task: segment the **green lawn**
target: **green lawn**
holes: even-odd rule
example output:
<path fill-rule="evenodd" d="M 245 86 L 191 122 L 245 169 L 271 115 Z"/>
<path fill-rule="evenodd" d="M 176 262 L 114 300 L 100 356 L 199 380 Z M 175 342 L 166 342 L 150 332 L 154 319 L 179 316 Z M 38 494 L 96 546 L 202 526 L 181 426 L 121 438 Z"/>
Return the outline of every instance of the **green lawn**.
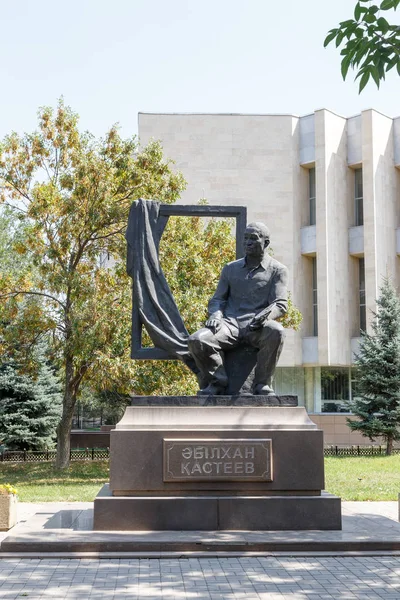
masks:
<path fill-rule="evenodd" d="M 51 463 L 6 463 L 0 464 L 0 483 L 7 483 L 12 482 L 18 491 L 19 500 L 23 502 L 81 501 L 92 501 L 101 487 L 109 478 L 109 461 L 102 461 L 72 462 L 68 470 L 57 471 Z"/>
<path fill-rule="evenodd" d="M 109 474 L 108 461 L 89 461 L 85 462 L 73 462 L 67 471 L 56 471 L 51 463 L 0 463 L 0 483 L 10 483 L 18 489 L 20 502 L 68 501 L 92 501 L 104 482 L 108 482 Z M 397 500 L 400 489 L 400 454 L 389 457 L 384 456 L 368 457 L 327 457 L 325 461 L 326 491 L 339 496 L 344 500 Z"/>
<path fill-rule="evenodd" d="M 328 492 L 340 496 L 342 500 L 365 501 L 372 501 L 397 500 L 400 492 L 400 454 L 391 456 L 349 457 L 325 457 L 325 487 Z"/>

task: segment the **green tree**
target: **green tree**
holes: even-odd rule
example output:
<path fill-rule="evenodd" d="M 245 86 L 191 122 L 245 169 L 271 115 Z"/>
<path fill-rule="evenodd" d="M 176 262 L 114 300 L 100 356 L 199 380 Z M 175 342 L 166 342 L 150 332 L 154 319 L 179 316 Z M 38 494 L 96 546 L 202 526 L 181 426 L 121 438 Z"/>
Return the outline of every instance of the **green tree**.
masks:
<path fill-rule="evenodd" d="M 114 425 L 120 421 L 125 411 L 126 407 L 130 404 L 131 398 L 130 394 L 124 394 L 114 390 L 106 390 L 99 392 L 88 387 L 80 396 L 75 417 L 80 413 L 80 416 L 86 419 L 97 419 L 101 418 L 101 425 Z"/>
<path fill-rule="evenodd" d="M 358 374 L 356 397 L 349 404 L 351 410 L 360 420 L 347 419 L 350 428 L 354 431 L 358 431 L 372 440 L 376 437 L 383 437 L 386 442 L 386 453 L 391 454 L 393 441 L 400 439 L 400 300 L 389 279 L 385 278 L 377 301 L 378 311 L 374 315 L 372 325 L 373 335 L 363 333 L 359 353 L 356 359 Z"/>
<path fill-rule="evenodd" d="M 96 376 L 115 357 L 110 374 L 116 377 L 121 366 L 126 367 L 119 359 L 125 355 L 130 323 L 125 313 L 130 303 L 130 286 L 125 271 L 125 243 L 124 236 L 130 204 L 135 198 L 142 196 L 170 203 L 177 199 L 185 184 L 182 175 L 173 173 L 169 162 L 163 159 L 161 146 L 155 142 L 141 150 L 134 139 L 123 140 L 114 126 L 103 139 L 97 140 L 88 133 L 81 133 L 78 128 L 78 117 L 61 100 L 55 111 L 47 107 L 39 110 L 39 126 L 36 132 L 22 136 L 13 133 L 5 138 L 0 146 L 1 202 L 17 211 L 25 227 L 23 238 L 13 247 L 18 252 L 32 257 L 35 273 L 0 273 L 0 294 L 2 301 L 3 346 L 12 345 L 16 338 L 28 348 L 38 331 L 51 334 L 54 356 L 59 359 L 63 375 L 63 409 L 57 432 L 57 466 L 64 469 L 69 463 L 70 431 L 74 407 L 83 381 Z M 104 268 L 99 260 L 104 255 L 115 261 L 114 268 Z M 22 297 L 39 298 L 41 303 L 21 302 Z"/>
<path fill-rule="evenodd" d="M 388 22 L 384 15 L 387 11 L 396 10 L 400 3 L 400 0 L 384 0 L 377 4 L 372 3 L 368 0 L 359 0 L 355 5 L 353 18 L 341 22 L 338 27 L 329 31 L 324 43 L 325 47 L 335 40 L 336 47 L 341 47 L 341 71 L 344 80 L 350 67 L 356 71 L 356 79 L 360 78 L 359 85 L 359 93 L 363 90 L 371 77 L 379 88 L 381 81 L 385 79 L 386 73 L 395 67 L 400 76 L 400 26 Z"/>
<path fill-rule="evenodd" d="M 26 450 L 40 450 L 54 445 L 56 429 L 61 414 L 62 400 L 62 387 L 46 357 L 42 344 L 35 348 L 37 362 L 40 366 L 35 377 L 26 373 L 21 373 L 18 365 L 12 360 L 2 364 L 0 368 L 0 439 L 9 449 Z"/>
<path fill-rule="evenodd" d="M 29 261 L 29 257 L 25 255 L 21 255 L 11 250 L 13 246 L 17 246 L 24 234 L 24 229 L 23 225 L 19 220 L 17 214 L 8 207 L 0 206 L 0 271 L 4 276 L 8 273 L 16 274 L 24 270 L 30 270 L 32 266 Z"/>

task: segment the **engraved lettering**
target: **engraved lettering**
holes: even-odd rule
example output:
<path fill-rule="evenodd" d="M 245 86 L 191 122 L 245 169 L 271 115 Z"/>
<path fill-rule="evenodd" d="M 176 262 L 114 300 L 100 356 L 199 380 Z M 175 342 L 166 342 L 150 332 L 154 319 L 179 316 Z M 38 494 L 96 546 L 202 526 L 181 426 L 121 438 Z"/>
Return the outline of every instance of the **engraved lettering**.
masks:
<path fill-rule="evenodd" d="M 186 459 L 190 459 L 192 456 L 192 452 L 193 452 L 192 448 L 187 447 L 182 449 L 182 457 Z"/>
<path fill-rule="evenodd" d="M 182 462 L 181 465 L 181 474 L 184 474 L 190 476 L 189 465 L 189 464 L 187 461 L 186 463 Z"/>
<path fill-rule="evenodd" d="M 268 439 L 256 439 L 249 437 L 245 439 L 231 439 L 227 438 L 217 439 L 198 438 L 194 439 L 163 439 L 164 456 L 163 477 L 165 481 L 236 481 L 272 481 L 272 441 Z"/>
<path fill-rule="evenodd" d="M 214 448 L 211 448 L 211 452 L 210 459 L 220 459 L 220 448 L 216 447 L 212 447 Z"/>
<path fill-rule="evenodd" d="M 195 462 L 191 470 L 191 474 L 193 474 L 197 473 L 201 474 L 202 472 L 200 464 L 197 462 Z"/>
<path fill-rule="evenodd" d="M 203 447 L 199 446 L 194 448 L 193 457 L 196 460 L 200 460 L 204 458 L 204 451 Z"/>
<path fill-rule="evenodd" d="M 245 458 L 250 458 L 254 459 L 255 457 L 255 450 L 254 446 L 252 447 L 246 447 L 245 450 Z"/>
<path fill-rule="evenodd" d="M 222 450 L 221 459 L 230 458 L 232 458 L 230 454 L 231 448 L 232 447 L 228 447 L 226 448 L 222 447 L 221 450 Z"/>

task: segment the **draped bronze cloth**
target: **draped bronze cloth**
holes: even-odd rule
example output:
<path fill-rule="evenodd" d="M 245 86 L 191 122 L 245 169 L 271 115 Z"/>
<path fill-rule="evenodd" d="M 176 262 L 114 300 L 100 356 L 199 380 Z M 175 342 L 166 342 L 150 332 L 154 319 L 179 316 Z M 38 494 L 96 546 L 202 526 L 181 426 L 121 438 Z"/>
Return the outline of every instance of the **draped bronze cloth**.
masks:
<path fill-rule="evenodd" d="M 133 281 L 133 301 L 138 308 L 141 322 L 146 329 L 155 346 L 168 352 L 176 358 L 184 361 L 192 370 L 197 370 L 189 354 L 187 341 L 189 336 L 161 267 L 159 259 L 159 246 L 162 229 L 159 225 L 159 202 L 140 199 L 131 205 L 126 236 L 128 244 L 127 270 Z"/>

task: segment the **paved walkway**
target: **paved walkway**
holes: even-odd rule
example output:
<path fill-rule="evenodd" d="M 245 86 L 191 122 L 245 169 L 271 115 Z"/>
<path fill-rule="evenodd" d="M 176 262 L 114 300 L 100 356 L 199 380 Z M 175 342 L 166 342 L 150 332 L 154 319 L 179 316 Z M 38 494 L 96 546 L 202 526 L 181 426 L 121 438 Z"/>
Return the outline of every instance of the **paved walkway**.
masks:
<path fill-rule="evenodd" d="M 318 600 L 326 599 L 339 600 L 400 599 L 400 557 L 385 556 L 381 557 L 286 557 L 175 559 L 117 559 L 113 560 L 73 559 L 50 559 L 42 560 L 8 559 L 0 560 L 0 598 L 9 600 L 26 598 L 36 600 L 47 598 L 62 599 L 113 599 L 128 598 L 132 600 L 152 599 L 175 600 Z"/>
<path fill-rule="evenodd" d="M 78 502 L 74 503 L 46 503 L 34 505 L 19 504 L 21 522 L 0 540 L 0 553 L 29 552 L 31 558 L 42 557 L 42 553 L 55 553 L 59 556 L 69 552 L 75 553 L 116 553 L 114 557 L 128 558 L 125 552 L 130 552 L 130 557 L 144 558 L 187 555 L 196 556 L 205 555 L 222 556 L 224 551 L 238 556 L 248 552 L 269 553 L 285 552 L 289 554 L 294 552 L 345 551 L 400 551 L 400 524 L 397 519 L 397 502 L 342 502 L 343 526 L 342 531 L 219 531 L 215 532 L 181 531 L 142 532 L 138 531 L 93 531 L 93 503 Z"/>
<path fill-rule="evenodd" d="M 333 599 L 338 600 L 400 600 L 400 555 L 375 555 L 341 556 L 285 556 L 281 555 L 232 557 L 176 558 L 149 559 L 139 558 L 40 558 L 34 559 L 5 557 L 0 560 L 0 599 L 37 600 L 47 598 L 64 599 L 111 599 L 128 598 L 132 600 L 152 599 L 175 600 L 307 600 Z M 343 515 L 358 520 L 359 526 L 365 529 L 378 523 L 385 524 L 387 534 L 399 529 L 397 503 L 343 503 Z M 19 504 L 20 520 L 28 523 L 38 509 L 43 509 L 43 505 Z M 59 511 L 68 504 L 46 504 L 48 513 Z M 0 541 L 9 534 L 1 533 Z"/>

